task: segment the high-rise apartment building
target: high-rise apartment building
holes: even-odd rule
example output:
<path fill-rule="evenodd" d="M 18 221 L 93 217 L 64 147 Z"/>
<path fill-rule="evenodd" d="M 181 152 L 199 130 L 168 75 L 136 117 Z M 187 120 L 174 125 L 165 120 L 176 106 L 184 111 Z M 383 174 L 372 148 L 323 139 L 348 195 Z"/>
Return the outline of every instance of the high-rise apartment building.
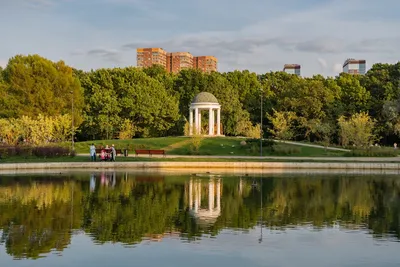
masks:
<path fill-rule="evenodd" d="M 202 71 L 205 72 L 209 73 L 213 71 L 217 71 L 217 60 L 215 57 L 211 56 L 198 56 L 193 58 L 193 67 Z"/>
<path fill-rule="evenodd" d="M 186 52 L 177 52 L 169 53 L 161 48 L 137 48 L 137 67 L 150 67 L 157 64 L 162 66 L 169 72 L 177 73 L 183 69 L 187 69 L 192 68 L 198 69 L 204 72 L 208 72 L 217 71 L 217 59 L 213 56 L 203 56 L 193 57 L 192 53 Z"/>
<path fill-rule="evenodd" d="M 290 74 L 295 74 L 299 76 L 301 75 L 301 66 L 298 64 L 285 64 L 284 67 L 283 71 Z"/>
<path fill-rule="evenodd" d="M 353 74 L 357 74 L 364 75 L 366 72 L 366 60 L 347 59 L 344 63 L 343 66 L 343 72 L 346 73 Z"/>
<path fill-rule="evenodd" d="M 150 67 L 156 64 L 156 65 L 160 65 L 166 68 L 167 64 L 166 60 L 167 58 L 167 52 L 161 48 L 138 48 L 137 51 L 137 66 L 140 67 Z"/>
<path fill-rule="evenodd" d="M 193 67 L 193 56 L 191 53 L 187 52 L 175 52 L 171 53 L 167 53 L 166 60 L 167 58 L 166 68 L 168 72 L 177 73 L 182 70 L 185 69 L 189 69 Z"/>

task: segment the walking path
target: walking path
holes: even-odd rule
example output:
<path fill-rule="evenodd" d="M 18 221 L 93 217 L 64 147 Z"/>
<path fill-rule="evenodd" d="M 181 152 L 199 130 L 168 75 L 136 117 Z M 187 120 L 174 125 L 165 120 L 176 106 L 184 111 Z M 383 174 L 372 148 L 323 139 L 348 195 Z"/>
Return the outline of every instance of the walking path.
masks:
<path fill-rule="evenodd" d="M 290 141 L 273 140 L 275 141 L 273 142 L 282 143 L 295 145 L 302 146 L 317 148 L 320 148 L 330 150 L 339 151 L 348 152 L 352 150 L 347 149 L 331 147 L 327 147 L 319 145 L 309 144 L 296 142 Z"/>
<path fill-rule="evenodd" d="M 161 148 L 163 150 L 170 151 L 175 149 L 180 148 L 186 145 L 187 144 L 188 144 L 192 141 L 189 139 L 181 141 L 180 142 L 174 143 L 168 146 Z"/>

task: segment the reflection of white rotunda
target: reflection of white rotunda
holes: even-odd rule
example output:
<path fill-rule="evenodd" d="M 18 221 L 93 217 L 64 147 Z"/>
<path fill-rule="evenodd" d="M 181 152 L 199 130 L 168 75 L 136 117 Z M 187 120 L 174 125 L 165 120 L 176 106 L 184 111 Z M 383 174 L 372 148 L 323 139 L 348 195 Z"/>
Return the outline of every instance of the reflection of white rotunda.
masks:
<path fill-rule="evenodd" d="M 189 206 L 191 214 L 198 220 L 200 224 L 210 224 L 214 223 L 220 215 L 221 211 L 221 179 L 210 178 L 208 185 L 208 208 L 201 208 L 202 196 L 202 185 L 201 180 L 196 180 L 190 179 L 189 184 Z"/>

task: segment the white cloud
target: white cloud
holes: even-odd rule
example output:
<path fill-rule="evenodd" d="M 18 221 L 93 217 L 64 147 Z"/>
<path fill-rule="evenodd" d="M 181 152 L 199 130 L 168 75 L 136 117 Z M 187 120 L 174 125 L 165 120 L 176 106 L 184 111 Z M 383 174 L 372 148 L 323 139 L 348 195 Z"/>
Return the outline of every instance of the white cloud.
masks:
<path fill-rule="evenodd" d="M 318 62 L 322 68 L 322 69 L 326 69 L 327 68 L 327 64 L 326 60 L 322 58 L 318 58 L 317 60 Z"/>
<path fill-rule="evenodd" d="M 335 63 L 332 68 L 333 72 L 336 74 L 341 73 L 343 70 L 342 64 L 338 63 Z"/>

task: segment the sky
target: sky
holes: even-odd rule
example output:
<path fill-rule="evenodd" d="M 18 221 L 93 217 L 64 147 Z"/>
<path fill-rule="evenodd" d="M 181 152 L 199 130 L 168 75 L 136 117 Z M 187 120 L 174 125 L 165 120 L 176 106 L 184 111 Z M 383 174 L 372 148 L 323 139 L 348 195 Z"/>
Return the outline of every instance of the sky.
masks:
<path fill-rule="evenodd" d="M 318 75 L 333 76 L 341 72 L 343 63 L 348 58 L 363 59 L 367 60 L 367 69 L 377 62 L 396 63 L 400 58 L 400 50 L 397 46 L 400 42 L 400 17 L 398 13 L 400 1 L 395 0 L 233 0 L 55 0 L 0 0 L 0 22 L 2 26 L 0 42 L 0 66 L 6 65 L 9 58 L 19 54 L 38 54 L 54 61 L 63 60 L 69 65 L 84 70 L 102 68 L 132 66 L 136 66 L 136 47 L 161 47 L 169 52 L 186 51 L 191 52 L 194 56 L 212 55 L 218 58 L 218 69 L 222 72 L 247 69 L 259 73 L 282 70 L 284 64 L 291 63 L 302 64 L 302 76 Z"/>

